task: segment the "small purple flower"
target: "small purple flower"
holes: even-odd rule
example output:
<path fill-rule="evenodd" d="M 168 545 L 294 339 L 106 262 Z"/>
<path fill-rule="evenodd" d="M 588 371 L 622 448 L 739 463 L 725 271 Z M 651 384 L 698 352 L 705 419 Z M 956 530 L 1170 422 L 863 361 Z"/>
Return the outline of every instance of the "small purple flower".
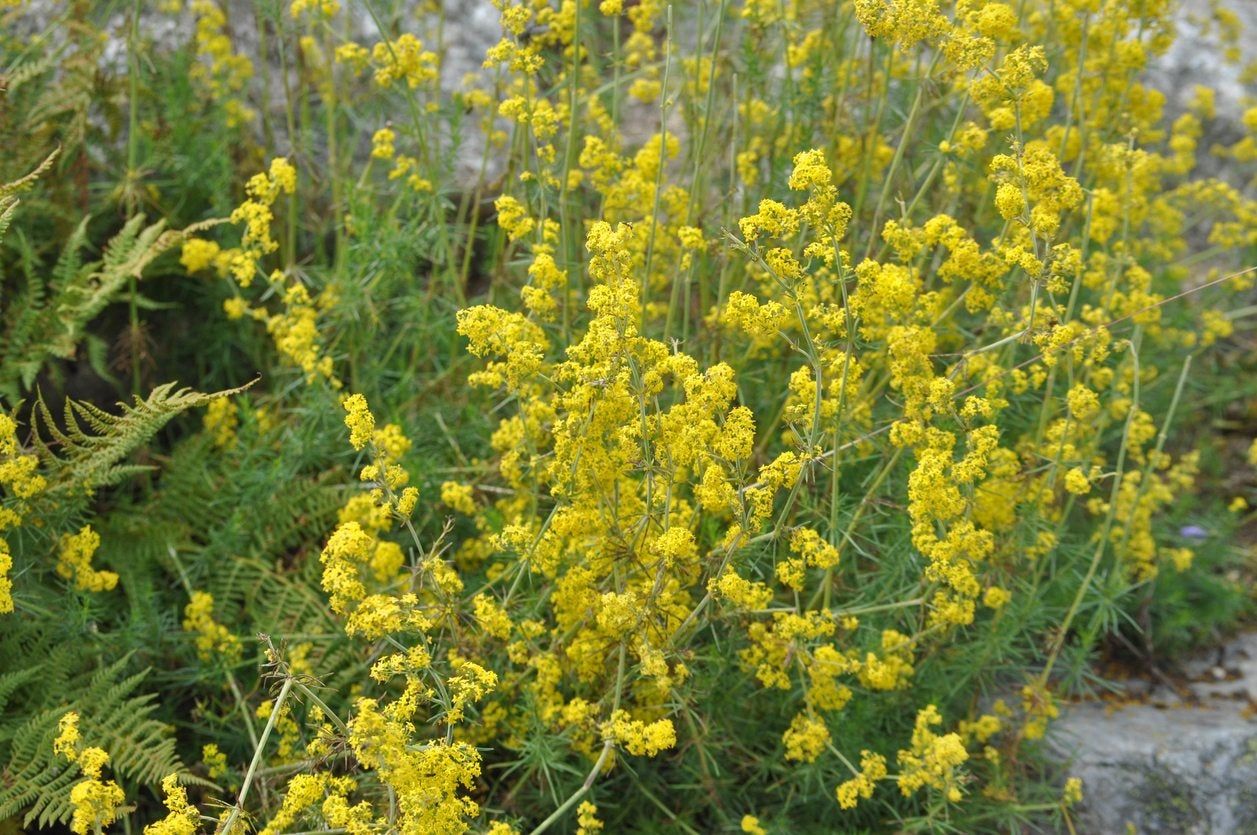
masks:
<path fill-rule="evenodd" d="M 1181 528 L 1179 532 L 1180 536 L 1188 539 L 1197 540 L 1205 540 L 1209 535 L 1209 531 L 1198 525 L 1188 525 Z"/>

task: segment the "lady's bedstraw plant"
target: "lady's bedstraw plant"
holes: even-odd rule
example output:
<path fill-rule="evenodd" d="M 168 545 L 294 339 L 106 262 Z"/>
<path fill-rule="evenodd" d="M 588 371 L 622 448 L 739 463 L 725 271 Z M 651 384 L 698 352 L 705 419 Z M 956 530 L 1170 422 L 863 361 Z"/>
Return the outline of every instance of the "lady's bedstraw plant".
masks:
<path fill-rule="evenodd" d="M 497 107 L 483 138 L 508 153 L 506 190 L 493 201 L 505 253 L 525 276 L 518 305 L 471 304 L 457 314 L 457 329 L 482 364 L 468 382 L 496 392 L 505 413 L 487 442 L 493 461 L 474 484 L 446 480 L 439 501 L 461 521 L 427 541 L 414 519 L 422 500 L 403 462 L 411 445 L 395 424 L 379 428 L 361 393 L 342 398 L 366 491 L 352 495 L 322 552 L 323 586 L 349 634 L 373 646 L 370 676 L 382 695 L 356 697 L 349 716 L 311 737 L 312 754 L 340 733 L 367 782 L 320 771 L 295 777 L 267 831 L 280 832 L 318 805 L 328 827 L 515 831 L 514 802 L 542 767 L 528 752 L 542 741 L 584 775 L 537 831 L 570 817 L 595 832 L 599 783 L 629 769 L 697 768 L 701 785 L 720 786 L 715 768 L 806 773 L 829 788 L 829 820 L 872 806 L 867 822 L 904 797 L 931 822 L 979 798 L 1062 815 L 1081 794 L 1074 782 L 1059 803 L 1017 801 L 1018 751 L 1058 714 L 1054 668 L 1099 571 L 1136 583 L 1191 566 L 1191 551 L 1158 544 L 1155 515 L 1193 482 L 1195 455 L 1173 458 L 1163 447 L 1175 403 L 1156 415 L 1143 398 L 1165 369 L 1154 362 L 1228 335 L 1231 321 L 1212 309 L 1186 330 L 1162 320 L 1167 288 L 1185 279 L 1185 234 L 1207 206 L 1209 244 L 1218 253 L 1253 244 L 1253 203 L 1222 181 L 1190 179 L 1207 98 L 1164 130 L 1161 95 L 1138 82 L 1140 70 L 1170 43 L 1169 5 L 1078 1 L 1049 7 L 960 2 L 704 3 L 694 55 L 678 54 L 674 13 L 661 4 L 501 3 L 504 38 L 488 52 L 484 87 L 463 94 L 471 107 Z M 233 217 L 245 230 L 239 250 L 201 242 L 184 250 L 188 268 L 214 267 L 244 290 L 271 250 L 269 205 L 294 182 L 286 162 L 277 159 Z M 272 272 L 287 313 L 255 312 L 291 365 L 337 384 L 308 290 Z M 437 56 L 408 34 L 370 49 L 341 44 L 336 59 L 373 75 L 378 86 L 425 90 L 439 72 Z M 404 141 L 432 153 L 425 94 L 406 98 L 417 121 L 374 129 L 369 155 L 420 192 L 431 188 L 422 159 L 398 152 Z M 730 678 L 779 741 L 720 739 L 739 725 L 714 713 L 713 683 Z M 953 688 L 940 673 L 957 647 L 989 666 L 1025 637 L 1019 622 L 1048 636 L 1045 658 L 1031 636 L 1010 676 L 972 669 Z M 636 141 L 621 132 L 630 111 L 659 127 Z M 720 58 L 742 37 L 738 78 L 721 74 Z M 979 702 L 972 697 L 996 682 L 1017 699 Z M 524 770 L 516 784 L 485 769 L 492 762 Z M 725 168 L 707 158 L 724 141 L 735 149 Z M 710 751 L 742 751 L 744 765 L 720 764 Z M 730 797 L 712 815 L 741 820 Z M 790 820 L 790 801 L 759 813 Z M 611 34 L 606 64 L 592 50 Z M 250 310 L 233 296 L 229 316 Z"/>
<path fill-rule="evenodd" d="M 73 711 L 52 744 L 74 774 L 65 815 L 77 833 L 104 831 L 134 800 L 147 833 L 512 833 L 630 831 L 1015 831 L 1027 823 L 1069 830 L 1084 787 L 1043 767 L 1039 744 L 1065 700 L 1085 690 L 1096 645 L 1155 598 L 1158 582 L 1193 569 L 1194 552 L 1162 528 L 1208 458 L 1177 440 L 1193 378 L 1251 310 L 1235 302 L 1252 288 L 1257 209 L 1251 195 L 1257 108 L 1244 113 L 1245 137 L 1206 148 L 1215 94 L 1201 87 L 1174 113 L 1144 74 L 1175 38 L 1170 0 L 702 0 L 494 0 L 503 33 L 466 78 L 450 78 L 454 20 L 433 4 L 298 2 L 257 9 L 259 63 L 216 2 L 194 0 L 190 82 L 223 127 L 240 179 L 219 226 L 185 242 L 180 265 L 241 339 L 208 364 L 227 376 L 246 358 L 264 370 L 250 406 L 213 400 L 193 446 L 225 495 L 292 503 L 275 531 L 213 530 L 197 509 L 186 539 L 159 550 L 177 607 L 143 623 L 182 623 L 180 661 L 146 655 L 205 734 L 176 714 L 192 773 L 112 781 L 103 749 L 81 747 Z M 0 537 L 21 523 L 48 486 L 9 413 L 0 414 Z M 128 573 L 93 567 L 105 522 L 58 528 L 52 572 L 80 592 L 127 591 Z M 0 611 L 13 608 L 10 547 L 0 538 Z M 338 467 L 323 444 L 331 422 L 349 467 Z M 1231 17 L 1212 17 L 1224 43 L 1239 43 Z M 1196 173 L 1207 155 L 1227 170 L 1221 179 Z M 153 489 L 196 493 L 175 475 Z M 260 657 L 269 673 L 256 688 L 247 673 Z M 259 656 L 248 635 L 273 636 Z"/>
<path fill-rule="evenodd" d="M 38 472 L 38 457 L 24 450 L 18 441 L 18 423 L 9 414 L 0 412 L 0 484 L 4 489 L 5 502 L 0 508 L 0 614 L 11 614 L 14 610 L 10 572 L 14 567 L 6 532 L 19 526 L 27 512 L 30 500 L 43 491 L 47 485 L 46 479 Z M 75 567 L 91 568 L 81 559 L 76 566 L 72 562 L 69 576 L 73 576 Z"/>

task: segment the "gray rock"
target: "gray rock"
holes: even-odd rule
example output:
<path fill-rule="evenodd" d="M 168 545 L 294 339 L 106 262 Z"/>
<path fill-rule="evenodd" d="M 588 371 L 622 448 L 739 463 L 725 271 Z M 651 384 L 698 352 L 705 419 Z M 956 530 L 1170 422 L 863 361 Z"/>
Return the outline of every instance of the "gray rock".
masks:
<path fill-rule="evenodd" d="M 1229 161 L 1210 152 L 1216 146 L 1229 146 L 1243 138 L 1247 131 L 1241 120 L 1245 110 L 1257 102 L 1257 88 L 1243 80 L 1243 67 L 1257 58 L 1257 0 L 1225 0 L 1219 5 L 1235 14 L 1243 28 L 1239 41 L 1240 61 L 1232 62 L 1225 59 L 1225 47 L 1212 19 L 1209 0 L 1183 0 L 1173 15 L 1177 38 L 1168 51 L 1152 60 L 1146 73 L 1146 80 L 1149 85 L 1165 94 L 1167 123 L 1188 110 L 1197 86 L 1210 87 L 1215 93 L 1215 117 L 1205 121 L 1199 147 L 1197 175 L 1224 179 L 1241 188 L 1245 185 L 1232 176 L 1232 166 Z"/>
<path fill-rule="evenodd" d="M 1066 706 L 1048 741 L 1085 785 L 1079 833 L 1124 833 L 1190 835 L 1250 835 L 1257 832 L 1257 718 L 1252 710 L 1257 702 L 1257 633 L 1252 633 L 1184 665 L 1189 681 L 1175 690 L 1166 685 L 1147 686 L 1143 703 L 1120 706 L 1094 702 Z"/>
<path fill-rule="evenodd" d="M 1146 71 L 1149 84 L 1167 94 L 1167 111 L 1172 116 L 1186 109 L 1196 83 L 1217 89 L 1217 118 L 1207 125 L 1202 150 L 1216 142 L 1231 143 L 1244 134 L 1239 117 L 1257 93 L 1243 84 L 1240 66 L 1224 61 L 1218 36 L 1209 23 L 1211 0 L 1182 0 L 1174 16 L 1178 39 L 1167 53 L 1156 58 Z M 502 36 L 497 11 L 489 0 L 442 0 L 445 23 L 439 27 L 433 15 L 419 10 L 418 4 L 404 2 L 396 5 L 396 17 L 384 23 L 418 35 L 442 55 L 440 86 L 447 95 L 461 88 L 465 74 L 479 70 L 486 50 Z M 268 69 L 257 73 L 250 90 L 256 106 L 263 77 L 269 80 L 269 101 L 282 101 L 283 83 L 276 55 L 260 55 L 257 33 L 258 5 L 255 0 L 224 0 L 227 22 L 236 50 Z M 471 125 L 465 125 L 459 137 L 440 137 L 449 157 L 454 187 L 466 189 L 475 185 L 484 150 L 484 137 Z M 169 45 L 185 42 L 194 30 L 190 14 L 169 15 L 146 3 L 140 25 L 148 42 Z M 43 32 L 66 11 L 58 0 L 28 0 L 15 31 L 32 36 Z M 110 35 L 101 64 L 116 73 L 125 70 L 128 13 L 122 9 L 111 14 L 105 29 Z M 1240 42 L 1244 62 L 1257 58 L 1257 0 L 1222 0 L 1222 6 L 1236 12 L 1247 32 Z M 342 3 L 347 31 L 360 42 L 369 44 L 380 36 L 375 21 L 361 4 L 346 2 Z M 634 108 L 625 120 L 626 139 L 640 141 L 658 130 L 658 110 L 655 106 Z M 677 4 L 675 40 L 679 55 L 689 51 L 694 41 L 693 21 L 684 12 L 686 4 Z M 498 155 L 490 154 L 484 180 L 493 182 L 502 172 Z M 282 119 L 277 120 L 274 153 L 287 152 Z M 1204 174 L 1223 173 L 1226 165 L 1205 155 Z M 288 4 L 285 0 L 279 4 L 282 15 Z M 679 125 L 669 125 L 670 131 L 679 132 Z"/>
<path fill-rule="evenodd" d="M 1215 27 L 1211 23 L 1210 0 L 1184 0 L 1173 15 L 1177 38 L 1167 52 L 1152 61 L 1148 71 L 1149 80 L 1154 87 L 1167 95 L 1167 106 L 1172 113 L 1179 113 L 1186 109 L 1197 84 L 1215 89 L 1218 117 L 1224 121 L 1236 122 L 1257 92 L 1242 80 L 1242 66 L 1257 57 L 1257 3 L 1252 0 L 1227 0 L 1219 5 L 1237 15 L 1243 29 L 1239 42 L 1241 61 L 1237 64 L 1224 60 L 1224 46 Z"/>

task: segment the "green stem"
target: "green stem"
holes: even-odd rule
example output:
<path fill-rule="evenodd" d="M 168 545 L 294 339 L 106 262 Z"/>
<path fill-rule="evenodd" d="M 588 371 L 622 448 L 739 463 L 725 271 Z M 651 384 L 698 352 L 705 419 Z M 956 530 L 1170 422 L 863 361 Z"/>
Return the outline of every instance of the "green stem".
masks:
<path fill-rule="evenodd" d="M 667 11 L 667 32 L 665 42 L 665 59 L 662 85 L 660 95 L 660 154 L 655 180 L 651 218 L 642 276 L 641 303 L 644 307 L 648 298 L 649 284 L 658 220 L 663 171 L 667 161 L 667 141 L 668 89 L 672 51 L 672 8 L 669 4 Z M 669 320 L 671 316 L 673 305 L 669 305 Z"/>
<path fill-rule="evenodd" d="M 605 739 L 600 754 L 581 786 L 549 816 L 531 831 L 530 835 L 540 835 L 560 819 L 589 792 L 605 765 L 615 745 L 614 739 Z M 619 649 L 617 675 L 613 688 L 613 700 L 612 711 L 613 715 L 619 708 L 626 667 L 626 646 L 621 642 Z"/>
<path fill-rule="evenodd" d="M 219 831 L 223 835 L 231 835 L 233 825 L 240 815 L 259 766 L 266 743 L 277 722 L 284 704 L 294 683 L 294 678 L 287 677 L 273 706 L 267 723 L 264 728 L 245 776 L 238 796 L 229 816 Z"/>
<path fill-rule="evenodd" d="M 137 207 L 138 197 L 137 185 L 139 180 L 137 169 L 138 155 L 138 95 L 139 61 L 138 57 L 140 0 L 133 2 L 131 25 L 128 40 L 128 80 L 129 92 L 128 111 L 127 164 L 125 189 L 123 195 L 127 218 L 132 218 Z M 142 338 L 138 306 L 138 280 L 134 275 L 128 278 L 128 289 L 132 394 L 138 397 L 141 393 L 142 375 L 140 346 Z"/>

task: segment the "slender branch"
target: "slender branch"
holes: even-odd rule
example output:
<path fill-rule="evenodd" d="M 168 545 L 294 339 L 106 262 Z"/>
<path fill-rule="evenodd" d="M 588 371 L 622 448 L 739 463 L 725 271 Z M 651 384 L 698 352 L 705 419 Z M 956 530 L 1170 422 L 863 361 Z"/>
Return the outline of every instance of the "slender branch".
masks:
<path fill-rule="evenodd" d="M 221 835 L 230 835 L 233 826 L 240 815 L 259 766 L 266 743 L 277 722 L 285 702 L 294 684 L 294 678 L 286 678 L 273 706 L 270 715 L 259 740 L 236 801 L 228 818 L 217 831 Z"/>

